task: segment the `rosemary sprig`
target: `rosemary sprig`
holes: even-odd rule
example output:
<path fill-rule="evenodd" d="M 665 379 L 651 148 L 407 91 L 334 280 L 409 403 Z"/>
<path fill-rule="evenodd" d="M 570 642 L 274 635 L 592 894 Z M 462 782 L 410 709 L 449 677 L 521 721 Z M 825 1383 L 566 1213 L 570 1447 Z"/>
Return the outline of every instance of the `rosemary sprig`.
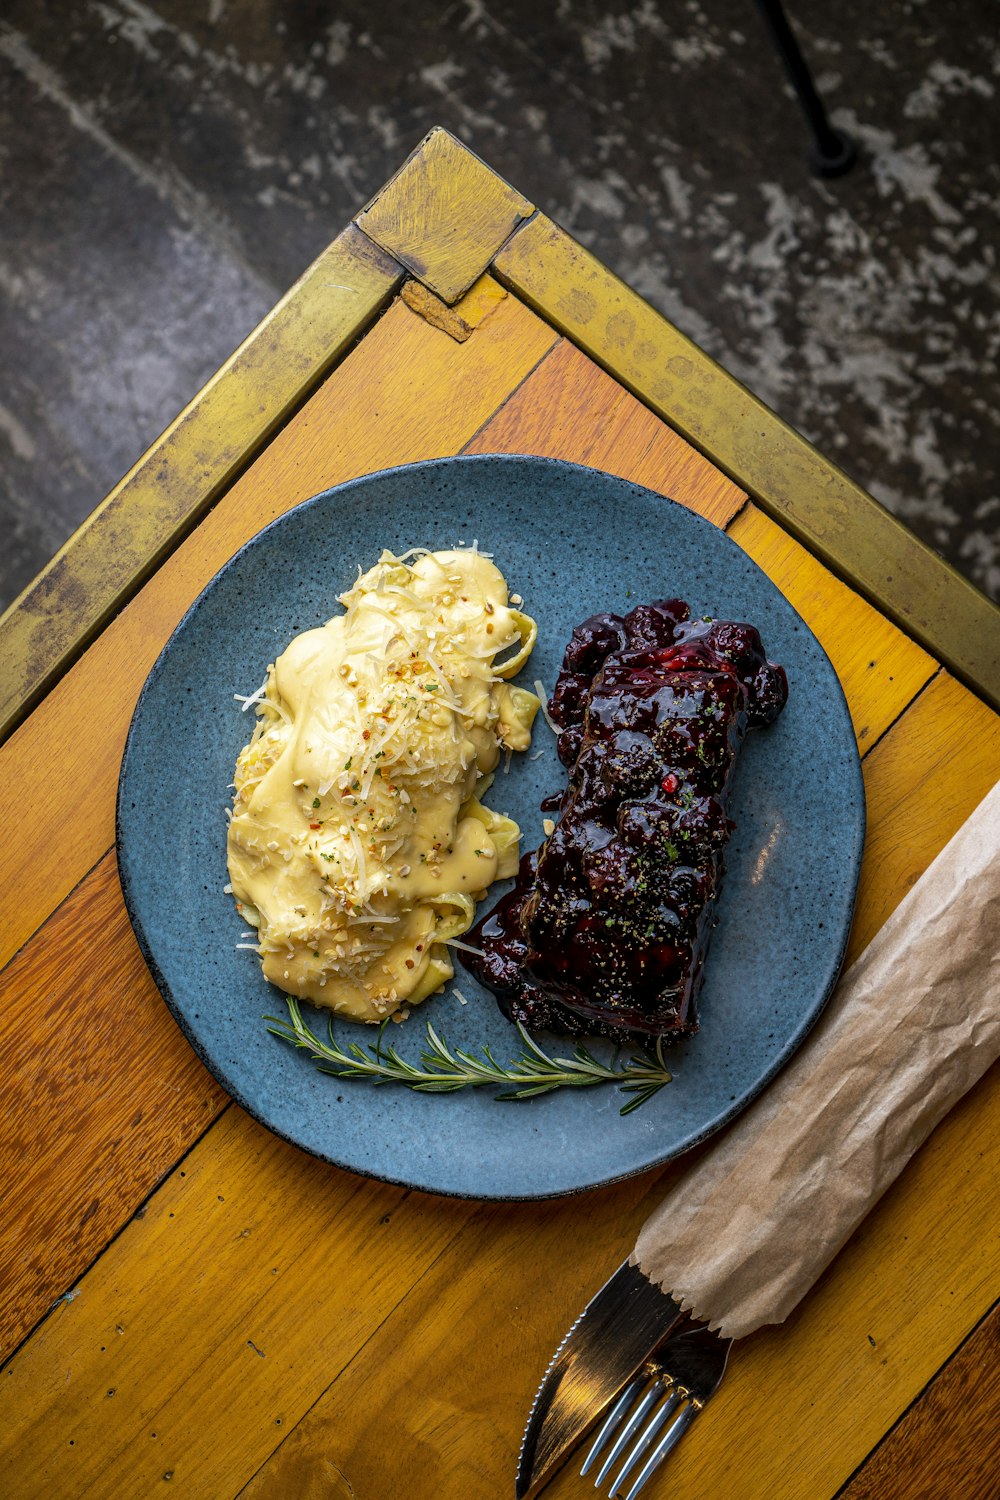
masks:
<path fill-rule="evenodd" d="M 384 1045 L 385 1021 L 379 1028 L 375 1042 L 362 1047 L 357 1041 L 341 1048 L 334 1035 L 332 1015 L 329 1020 L 329 1042 L 324 1042 L 306 1025 L 296 998 L 286 995 L 289 1020 L 266 1015 L 269 1032 L 309 1052 L 321 1071 L 340 1077 L 366 1079 L 376 1084 L 397 1083 L 421 1092 L 447 1093 L 470 1087 L 515 1085 L 494 1096 L 500 1101 L 522 1100 L 563 1087 L 586 1087 L 613 1081 L 632 1098 L 619 1110 L 623 1116 L 638 1108 L 672 1079 L 664 1058 L 662 1039 L 657 1039 L 653 1056 L 640 1049 L 619 1066 L 620 1048 L 608 1064 L 602 1063 L 585 1047 L 577 1043 L 570 1058 L 549 1057 L 519 1022 L 517 1028 L 523 1045 L 520 1054 L 508 1065 L 499 1064 L 486 1044 L 478 1056 L 458 1048 L 451 1049 L 429 1020 L 426 1024 L 426 1039 L 419 1066 L 401 1057 L 395 1046 Z"/>

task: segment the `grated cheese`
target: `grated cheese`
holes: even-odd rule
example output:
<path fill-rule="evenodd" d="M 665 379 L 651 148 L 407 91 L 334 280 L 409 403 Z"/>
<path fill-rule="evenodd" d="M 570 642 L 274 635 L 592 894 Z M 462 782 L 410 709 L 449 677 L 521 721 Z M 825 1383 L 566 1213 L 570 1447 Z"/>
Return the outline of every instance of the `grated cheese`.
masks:
<path fill-rule="evenodd" d="M 265 695 L 267 687 L 267 678 L 253 694 L 245 696 L 238 694 L 233 694 L 234 700 L 241 703 L 241 711 L 245 712 L 251 705 L 255 705 L 261 701 Z"/>
<path fill-rule="evenodd" d="M 541 681 L 537 678 L 533 684 L 540 703 L 541 711 L 546 722 L 554 734 L 559 735 L 562 731 L 552 718 L 548 708 L 548 696 Z"/>
<path fill-rule="evenodd" d="M 509 610 L 506 585 L 477 542 L 466 554 L 412 548 L 399 559 L 388 552 L 340 598 L 345 610 L 315 633 L 309 651 L 281 657 L 254 698 L 258 721 L 252 738 L 238 758 L 230 846 L 231 892 L 260 913 L 260 952 L 266 977 L 294 993 L 357 1019 L 378 1020 L 435 991 L 448 944 L 457 948 L 496 869 L 496 853 L 482 859 L 482 824 L 465 810 L 480 797 L 503 751 L 507 771 L 515 748 L 526 749 L 535 702 L 522 693 L 498 702 L 502 679 L 495 658 L 519 641 L 525 655 L 534 640 L 534 623 Z"/>
<path fill-rule="evenodd" d="M 443 940 L 447 946 L 472 954 L 481 958 L 487 957 L 481 950 L 471 945 L 465 943 L 455 938 L 447 938 Z"/>

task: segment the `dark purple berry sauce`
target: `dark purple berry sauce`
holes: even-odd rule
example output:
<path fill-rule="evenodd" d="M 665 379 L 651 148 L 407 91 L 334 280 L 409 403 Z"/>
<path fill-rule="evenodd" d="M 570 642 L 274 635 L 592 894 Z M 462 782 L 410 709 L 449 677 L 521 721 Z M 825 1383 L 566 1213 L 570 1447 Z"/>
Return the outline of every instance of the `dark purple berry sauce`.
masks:
<path fill-rule="evenodd" d="M 757 630 L 750 625 L 706 618 L 691 620 L 688 604 L 676 599 L 640 605 L 625 616 L 595 615 L 574 629 L 550 705 L 550 714 L 559 727 L 558 754 L 570 774 L 566 793 L 545 799 L 542 809 L 560 812 L 557 827 L 539 849 L 523 856 L 514 889 L 468 935 L 482 957 L 462 951 L 462 961 L 476 978 L 495 992 L 504 1014 L 530 1029 L 625 1038 L 677 1040 L 698 1030 L 695 1006 L 716 897 L 723 872 L 723 849 L 733 827 L 726 810 L 737 752 L 748 728 L 773 723 L 788 697 L 785 672 L 767 660 Z"/>

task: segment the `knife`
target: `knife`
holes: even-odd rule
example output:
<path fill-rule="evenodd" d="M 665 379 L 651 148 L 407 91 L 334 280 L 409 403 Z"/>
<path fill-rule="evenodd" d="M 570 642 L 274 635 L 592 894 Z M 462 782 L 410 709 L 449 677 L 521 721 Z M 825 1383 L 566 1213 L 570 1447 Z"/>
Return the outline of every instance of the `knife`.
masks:
<path fill-rule="evenodd" d="M 638 1267 L 626 1260 L 587 1305 L 560 1344 L 546 1372 L 532 1406 L 521 1449 L 515 1486 L 516 1500 L 532 1500 L 577 1443 L 590 1424 L 685 1316 L 676 1302 L 652 1283 Z"/>

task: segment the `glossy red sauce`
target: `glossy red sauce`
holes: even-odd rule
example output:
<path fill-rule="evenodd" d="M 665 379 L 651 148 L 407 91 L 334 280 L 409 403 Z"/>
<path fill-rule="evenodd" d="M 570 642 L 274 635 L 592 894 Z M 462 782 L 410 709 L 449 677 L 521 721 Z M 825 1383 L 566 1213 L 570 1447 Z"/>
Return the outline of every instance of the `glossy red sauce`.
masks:
<path fill-rule="evenodd" d="M 549 709 L 560 730 L 557 753 L 570 772 L 568 788 L 541 805 L 560 814 L 557 826 L 539 850 L 523 856 L 515 887 L 467 937 L 484 957 L 463 953 L 462 960 L 476 978 L 495 992 L 503 1012 L 528 1027 L 581 1035 L 674 1039 L 697 1031 L 695 1004 L 723 863 L 723 848 L 733 828 L 726 809 L 737 752 L 748 727 L 771 724 L 787 700 L 785 671 L 767 661 L 757 629 L 747 624 L 691 617 L 685 602 L 669 600 L 639 606 L 624 617 L 596 615 L 574 629 Z"/>

